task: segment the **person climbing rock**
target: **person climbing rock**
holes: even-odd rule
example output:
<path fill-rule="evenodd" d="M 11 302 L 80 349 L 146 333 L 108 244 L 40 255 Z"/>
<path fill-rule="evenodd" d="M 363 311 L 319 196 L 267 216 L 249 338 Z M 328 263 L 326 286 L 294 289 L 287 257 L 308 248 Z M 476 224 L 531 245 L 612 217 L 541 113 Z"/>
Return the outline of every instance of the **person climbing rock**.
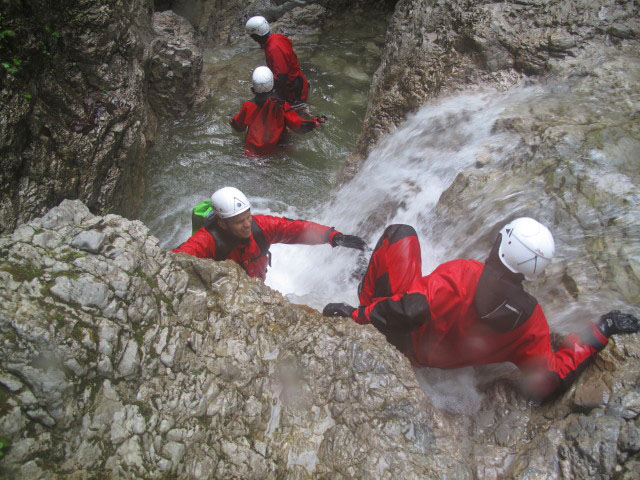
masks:
<path fill-rule="evenodd" d="M 549 230 L 534 219 L 521 217 L 505 225 L 498 236 L 484 265 L 476 260 L 453 260 L 440 265 L 430 274 L 423 277 L 421 273 L 421 253 L 416 231 L 409 225 L 391 225 L 384 232 L 371 256 L 368 268 L 359 287 L 359 309 L 343 303 L 330 303 L 322 310 L 325 317 L 346 316 L 361 324 L 371 324 L 380 331 L 417 366 L 428 366 L 446 369 L 500 362 L 514 362 L 524 373 L 526 391 L 534 398 L 543 400 L 566 388 L 606 344 L 612 334 L 638 332 L 639 320 L 632 315 L 613 310 L 587 326 L 580 334 L 570 333 L 557 351 L 552 350 L 548 323 L 537 300 L 523 289 L 522 282 L 537 277 L 552 260 L 555 248 L 554 240 Z"/>
<path fill-rule="evenodd" d="M 273 73 L 275 82 L 275 90 L 279 97 L 295 105 L 306 102 L 308 97 L 309 83 L 300 68 L 297 56 L 293 49 L 291 40 L 284 35 L 272 33 L 269 24 L 263 16 L 253 16 L 246 22 L 246 30 L 250 37 L 258 43 L 264 51 L 267 65 Z"/>
<path fill-rule="evenodd" d="M 245 140 L 245 156 L 261 156 L 270 154 L 274 151 L 287 126 L 297 133 L 307 133 L 326 121 L 324 117 L 317 116 L 309 120 L 301 118 L 291 107 L 288 102 L 281 100 L 275 95 L 273 90 L 274 80 L 271 70 L 267 67 L 262 66 L 255 69 L 252 75 L 252 91 L 255 95 L 254 100 L 244 102 L 239 113 L 229 120 L 230 125 L 237 131 L 248 131 Z"/>
<path fill-rule="evenodd" d="M 324 226 L 313 222 L 266 215 L 252 215 L 250 210 L 251 206 L 245 195 L 235 187 L 223 187 L 212 194 L 211 199 L 213 214 L 205 221 L 205 226 L 196 231 L 187 241 L 172 251 L 176 253 L 185 253 L 201 258 L 220 260 L 230 259 L 242 266 L 249 276 L 265 279 L 271 256 L 269 250 L 270 245 L 276 243 L 314 245 L 328 243 L 333 247 L 340 246 L 361 250 L 366 247 L 365 242 L 358 236 L 344 234 L 331 227 Z"/>

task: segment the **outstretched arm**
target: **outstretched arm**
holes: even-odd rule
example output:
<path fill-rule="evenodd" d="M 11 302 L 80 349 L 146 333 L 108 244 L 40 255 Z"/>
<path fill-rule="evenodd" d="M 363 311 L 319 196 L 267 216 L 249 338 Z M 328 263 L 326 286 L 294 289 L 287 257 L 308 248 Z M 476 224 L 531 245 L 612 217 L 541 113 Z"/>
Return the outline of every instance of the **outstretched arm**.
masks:
<path fill-rule="evenodd" d="M 265 236 L 266 241 L 270 244 L 277 243 L 314 245 L 318 244 L 329 243 L 332 247 L 339 246 L 363 250 L 366 244 L 363 240 L 356 236 L 352 235 L 345 235 L 337 231 L 333 228 L 312 222 L 303 220 L 294 220 L 283 217 L 277 217 L 266 215 L 259 215 L 254 217 Z"/>
<path fill-rule="evenodd" d="M 333 303 L 326 305 L 323 311 L 324 316 L 349 316 L 359 324 L 371 324 L 383 333 L 408 333 L 419 328 L 431 318 L 430 308 L 426 296 L 422 293 L 415 291 L 410 291 L 405 293 L 394 295 L 390 297 L 380 297 L 370 304 L 356 308 L 340 303 Z"/>
<path fill-rule="evenodd" d="M 313 245 L 328 243 L 334 246 L 333 240 L 338 233 L 334 228 L 303 220 L 295 220 L 284 217 L 278 217 L 267 215 L 256 215 L 254 218 L 263 232 L 268 243 L 302 244 Z"/>
<path fill-rule="evenodd" d="M 307 120 L 299 116 L 295 110 L 290 107 L 289 103 L 285 102 L 284 104 L 285 120 L 285 125 L 298 133 L 306 133 L 316 128 L 320 124 L 327 120 L 323 117 L 317 116 L 312 119 Z"/>
<path fill-rule="evenodd" d="M 530 338 L 528 343 L 513 360 L 525 373 L 525 387 L 529 394 L 537 400 L 546 400 L 567 389 L 579 375 L 591 362 L 597 353 L 605 347 L 611 335 L 619 333 L 630 333 L 638 331 L 638 320 L 633 316 L 614 311 L 602 316 L 596 323 L 590 323 L 582 332 L 569 334 L 559 349 L 554 352 L 551 347 L 548 326 L 539 304 L 531 317 L 539 325 L 543 325 L 538 334 Z"/>

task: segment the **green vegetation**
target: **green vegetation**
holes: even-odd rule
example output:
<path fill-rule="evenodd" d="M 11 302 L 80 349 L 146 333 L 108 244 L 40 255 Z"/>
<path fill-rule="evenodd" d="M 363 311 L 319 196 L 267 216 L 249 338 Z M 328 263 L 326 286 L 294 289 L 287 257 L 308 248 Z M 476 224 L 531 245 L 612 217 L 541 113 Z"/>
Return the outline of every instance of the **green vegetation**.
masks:
<path fill-rule="evenodd" d="M 18 58 L 8 56 L 5 59 L 4 51 L 7 50 L 10 39 L 16 35 L 10 24 L 2 13 L 0 13 L 0 63 L 7 73 L 12 75 L 17 73 L 22 63 Z"/>
<path fill-rule="evenodd" d="M 23 87 L 27 87 L 32 75 L 37 71 L 42 69 L 43 64 L 53 69 L 53 64 L 44 63 L 46 58 L 51 58 L 53 54 L 59 50 L 59 41 L 63 34 L 52 25 L 44 24 L 43 20 L 51 23 L 51 19 L 45 20 L 45 16 L 38 18 L 23 18 L 20 13 L 9 13 L 5 12 L 0 14 L 0 84 L 4 77 L 19 79 Z M 31 92 L 15 92 L 26 100 L 30 100 L 34 97 Z M 19 8 L 15 12 L 20 12 Z M 58 21 L 54 23 L 64 23 Z"/>
<path fill-rule="evenodd" d="M 0 457 L 2 457 L 3 456 L 5 451 L 9 448 L 10 444 L 10 441 L 6 437 L 0 436 Z"/>
<path fill-rule="evenodd" d="M 135 404 L 134 405 L 138 406 L 139 409 L 141 414 L 147 423 L 149 421 L 153 413 L 153 408 L 141 401 L 135 401 L 131 403 Z"/>
<path fill-rule="evenodd" d="M 85 257 L 86 255 L 80 252 L 73 250 L 68 249 L 64 249 L 62 252 L 62 256 L 58 258 L 65 263 L 70 263 L 74 261 L 75 259 Z"/>
<path fill-rule="evenodd" d="M 41 276 L 42 272 L 43 271 L 41 267 L 34 265 L 30 260 L 24 265 L 12 263 L 4 263 L 0 266 L 0 270 L 3 270 L 11 274 L 15 281 L 20 282 L 30 281 Z"/>

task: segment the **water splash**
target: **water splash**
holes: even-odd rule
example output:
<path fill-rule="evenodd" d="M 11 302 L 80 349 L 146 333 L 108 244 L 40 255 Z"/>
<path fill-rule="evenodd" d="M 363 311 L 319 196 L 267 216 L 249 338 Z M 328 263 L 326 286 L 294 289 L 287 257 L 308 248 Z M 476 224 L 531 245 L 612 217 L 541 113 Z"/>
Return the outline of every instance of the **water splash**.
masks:
<path fill-rule="evenodd" d="M 506 94 L 493 91 L 469 93 L 446 99 L 426 106 L 410 117 L 372 152 L 362 168 L 352 181 L 340 188 L 329 205 L 313 214 L 305 215 L 321 223 L 334 226 L 342 232 L 362 235 L 372 247 L 387 224 L 406 223 L 415 227 L 419 234 L 423 255 L 423 272 L 428 273 L 440 263 L 451 258 L 431 229 L 434 208 L 443 191 L 450 186 L 456 175 L 485 155 L 506 156 L 516 147 L 519 138 L 512 134 L 492 131 L 493 124 L 509 108 L 515 108 L 535 95 L 537 90 L 531 87 L 514 89 Z M 329 301 L 344 301 L 357 304 L 356 293 L 359 278 L 353 276 L 358 264 L 358 252 L 327 247 L 287 246 L 273 245 L 273 267 L 267 278 L 267 284 L 289 295 L 290 300 L 319 308 Z"/>

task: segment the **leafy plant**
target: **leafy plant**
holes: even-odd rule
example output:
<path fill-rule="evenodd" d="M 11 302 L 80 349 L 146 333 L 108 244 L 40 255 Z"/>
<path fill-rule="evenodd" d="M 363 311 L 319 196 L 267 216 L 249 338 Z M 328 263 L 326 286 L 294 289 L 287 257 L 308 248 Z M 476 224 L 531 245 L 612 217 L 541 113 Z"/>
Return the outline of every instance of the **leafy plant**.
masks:
<path fill-rule="evenodd" d="M 1 64 L 5 69 L 8 73 L 13 74 L 17 73 L 20 70 L 16 67 L 20 66 L 20 61 L 14 58 L 11 63 L 9 62 L 2 62 Z"/>

